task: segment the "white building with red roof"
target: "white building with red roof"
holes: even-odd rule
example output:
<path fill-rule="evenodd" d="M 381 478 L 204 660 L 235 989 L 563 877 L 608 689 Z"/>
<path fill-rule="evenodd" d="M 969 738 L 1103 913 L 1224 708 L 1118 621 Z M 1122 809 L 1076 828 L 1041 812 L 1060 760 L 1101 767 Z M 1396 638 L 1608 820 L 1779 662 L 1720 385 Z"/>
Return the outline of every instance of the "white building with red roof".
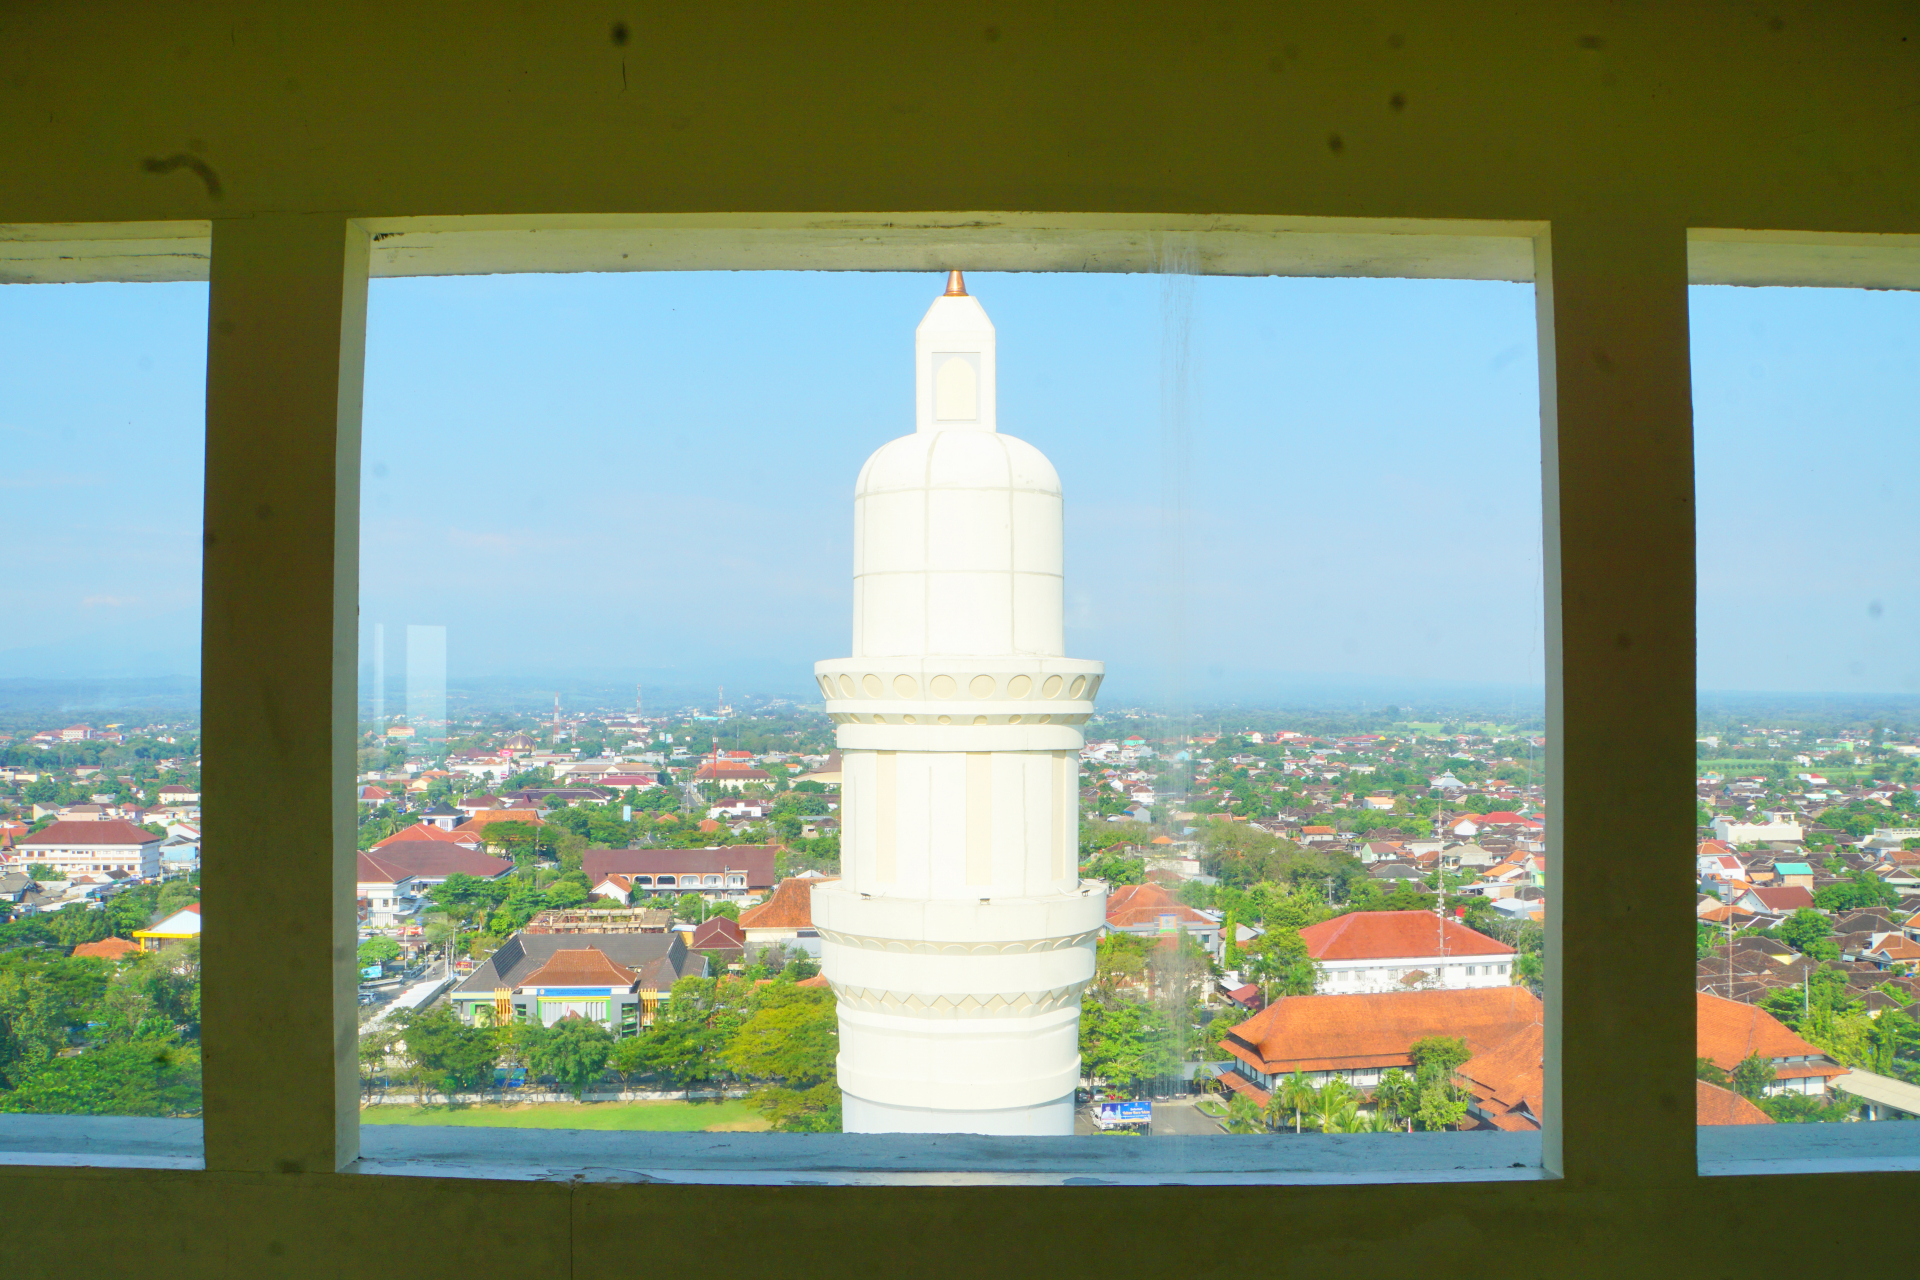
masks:
<path fill-rule="evenodd" d="M 40 831 L 13 841 L 17 859 L 30 864 L 44 864 L 54 869 L 57 878 L 70 879 L 81 874 L 120 872 L 132 877 L 151 878 L 161 874 L 159 851 L 164 837 L 121 820 L 84 820 L 80 821 L 56 821 Z"/>
<path fill-rule="evenodd" d="M 1221 922 L 1179 901 L 1163 885 L 1150 883 L 1120 887 L 1109 892 L 1106 909 L 1106 931 L 1158 937 L 1176 935 L 1183 929 L 1210 954 L 1219 951 Z"/>
<path fill-rule="evenodd" d="M 1317 991 L 1335 994 L 1368 994 L 1423 989 L 1461 990 L 1511 985 L 1514 948 L 1449 919 L 1422 911 L 1350 912 L 1299 931 L 1311 957 L 1324 970 Z"/>

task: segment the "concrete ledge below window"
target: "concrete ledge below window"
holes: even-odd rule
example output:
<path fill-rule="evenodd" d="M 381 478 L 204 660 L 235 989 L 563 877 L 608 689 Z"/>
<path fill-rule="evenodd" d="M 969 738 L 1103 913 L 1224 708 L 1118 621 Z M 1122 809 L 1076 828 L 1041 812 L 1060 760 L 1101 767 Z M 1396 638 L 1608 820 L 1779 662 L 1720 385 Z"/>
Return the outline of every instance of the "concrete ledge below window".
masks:
<path fill-rule="evenodd" d="M 1727 1176 L 1920 1170 L 1920 1122 L 1882 1121 L 1876 1122 L 1709 1126 L 1698 1129 L 1697 1148 L 1701 1176 Z"/>
<path fill-rule="evenodd" d="M 0 1114 L 0 1165 L 180 1169 L 204 1169 L 203 1129 L 201 1120 L 61 1115 Z"/>
<path fill-rule="evenodd" d="M 1111 1135 L 1048 1138 L 889 1134 L 647 1133 L 379 1125 L 363 1127 L 359 1174 L 526 1180 L 762 1185 L 1108 1185 L 1336 1183 L 1526 1180 L 1542 1179 L 1540 1135 L 1507 1133 L 1146 1137 Z"/>

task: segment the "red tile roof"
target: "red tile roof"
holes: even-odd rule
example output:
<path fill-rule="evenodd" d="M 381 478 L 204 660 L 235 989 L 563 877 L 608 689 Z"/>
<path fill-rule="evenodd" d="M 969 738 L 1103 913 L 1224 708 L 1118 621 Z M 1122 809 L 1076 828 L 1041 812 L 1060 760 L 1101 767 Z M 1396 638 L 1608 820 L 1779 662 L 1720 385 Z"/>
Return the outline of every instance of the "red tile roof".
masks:
<path fill-rule="evenodd" d="M 1541 1019 L 1541 1002 L 1522 986 L 1475 989 L 1284 997 L 1228 1032 L 1223 1046 L 1233 1055 L 1265 1072 L 1348 1070 L 1412 1066 L 1407 1051 L 1414 1041 L 1433 1035 L 1460 1036 L 1476 1055 L 1505 1044 L 1516 1034 Z"/>
<path fill-rule="evenodd" d="M 1729 1073 L 1746 1057 L 1756 1053 L 1765 1060 L 1807 1056 L 1815 1060 L 1807 1063 L 1777 1063 L 1776 1072 L 1783 1080 L 1813 1077 L 1832 1078 L 1845 1073 L 1846 1069 L 1832 1062 L 1821 1049 L 1806 1042 L 1773 1017 L 1757 1007 L 1699 991 L 1697 995 L 1697 1053 Z"/>
<path fill-rule="evenodd" d="M 1456 1073 L 1467 1082 L 1477 1108 L 1494 1128 L 1509 1131 L 1538 1130 L 1544 1110 L 1544 1027 L 1537 1023 L 1524 1027 L 1502 1043 L 1474 1056 Z"/>
<path fill-rule="evenodd" d="M 139 953 L 141 949 L 136 943 L 119 937 L 111 937 L 101 941 L 76 945 L 71 954 L 73 958 L 89 957 L 116 960 L 127 955 Z"/>
<path fill-rule="evenodd" d="M 396 844 L 412 842 L 435 842 L 465 846 L 471 848 L 478 847 L 478 837 L 471 835 L 460 835 L 430 823 L 422 822 L 403 829 L 373 845 L 372 849 L 381 850 Z"/>
<path fill-rule="evenodd" d="M 558 949 L 545 964 L 519 981 L 519 987 L 631 987 L 637 979 L 637 972 L 613 962 L 597 948 Z"/>
<path fill-rule="evenodd" d="M 1696 1082 L 1696 1125 L 1711 1125 L 1774 1124 L 1774 1120 L 1755 1103 L 1732 1091 L 1701 1080 Z"/>
<path fill-rule="evenodd" d="M 1450 919 L 1444 920 L 1425 911 L 1383 911 L 1375 912 L 1352 912 L 1300 930 L 1312 958 L 1322 961 L 1340 961 L 1423 957 L 1514 956 L 1514 949 Z"/>
<path fill-rule="evenodd" d="M 1217 1077 L 1226 1088 L 1251 1100 L 1258 1106 L 1264 1109 L 1272 1097 L 1270 1092 L 1260 1087 L 1236 1072 L 1224 1070 Z"/>
<path fill-rule="evenodd" d="M 789 878 L 781 881 L 771 898 L 765 902 L 741 912 L 738 924 L 743 931 L 753 928 L 811 928 L 811 894 L 813 885 L 837 878 Z"/>
<path fill-rule="evenodd" d="M 15 841 L 16 847 L 25 850 L 86 846 L 125 846 L 161 843 L 163 837 L 121 820 L 101 821 L 56 821 L 40 831 Z"/>
<path fill-rule="evenodd" d="M 376 846 L 374 850 L 361 853 L 358 858 L 357 881 L 364 883 L 395 883 L 410 877 L 445 877 L 457 873 L 492 880 L 512 870 L 512 861 L 491 856 L 465 845 L 416 840 Z"/>
<path fill-rule="evenodd" d="M 691 934 L 688 946 L 694 950 L 719 950 L 740 949 L 744 948 L 744 937 L 738 924 L 733 920 L 723 916 L 715 916 L 698 926 Z"/>
<path fill-rule="evenodd" d="M 1789 912 L 1814 906 L 1813 894 L 1806 888 L 1799 886 L 1786 886 L 1778 887 L 1756 886 L 1746 890 L 1770 911 Z"/>
<path fill-rule="evenodd" d="M 483 809 L 474 811 L 465 822 L 455 828 L 455 832 L 474 832 L 490 823 L 504 821 L 517 821 L 536 827 L 544 825 L 536 808 L 502 808 L 498 809 Z"/>
<path fill-rule="evenodd" d="M 1196 910 L 1181 903 L 1160 883 L 1124 886 L 1112 892 L 1108 898 L 1106 914 L 1107 923 L 1113 928 L 1126 928 L 1154 924 L 1164 915 L 1172 915 L 1176 925 L 1207 928 L 1216 927 L 1216 922 Z"/>

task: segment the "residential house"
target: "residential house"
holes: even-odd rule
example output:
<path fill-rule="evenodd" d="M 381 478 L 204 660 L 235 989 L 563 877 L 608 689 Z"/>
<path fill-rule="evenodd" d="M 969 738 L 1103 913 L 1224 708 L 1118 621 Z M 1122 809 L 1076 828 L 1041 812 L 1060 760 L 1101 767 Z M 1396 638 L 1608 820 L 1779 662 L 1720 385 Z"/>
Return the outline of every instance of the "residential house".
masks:
<path fill-rule="evenodd" d="M 749 786 L 764 786 L 771 782 L 771 775 L 754 767 L 748 762 L 727 758 L 715 758 L 711 756 L 703 759 L 694 776 L 695 784 L 711 783 L 727 790 L 739 791 Z"/>
<path fill-rule="evenodd" d="M 464 814 L 442 800 L 433 804 L 420 812 L 419 821 L 449 832 L 462 823 Z"/>
<path fill-rule="evenodd" d="M 1775 1018 L 1755 1006 L 1703 992 L 1697 992 L 1697 1053 L 1731 1075 L 1739 1063 L 1755 1053 L 1775 1068 L 1776 1080 L 1764 1090 L 1769 1094 L 1798 1093 L 1818 1096 L 1826 1093 L 1829 1082 L 1847 1071 L 1819 1048 L 1801 1039 Z"/>
<path fill-rule="evenodd" d="M 706 957 L 715 972 L 743 963 L 745 950 L 745 936 L 738 922 L 724 916 L 715 916 L 697 926 L 688 938 L 689 949 Z"/>
<path fill-rule="evenodd" d="M 1775 886 L 1761 886 L 1747 885 L 1734 900 L 1732 905 L 1748 911 L 1787 915 L 1797 910 L 1815 906 L 1810 888 L 1797 885 Z"/>
<path fill-rule="evenodd" d="M 819 937 L 811 918 L 811 894 L 813 885 L 834 880 L 838 877 L 793 877 L 782 880 L 767 901 L 742 911 L 737 924 L 745 948 L 752 950 L 764 944 Z"/>
<path fill-rule="evenodd" d="M 1773 868 L 1781 885 L 1805 889 L 1811 893 L 1815 888 L 1815 873 L 1809 863 L 1797 861 L 1776 861 Z"/>
<path fill-rule="evenodd" d="M 478 811 L 468 817 L 466 821 L 453 828 L 450 834 L 457 836 L 466 836 L 483 846 L 501 843 L 501 838 L 496 836 L 490 841 L 485 830 L 495 822 L 518 822 L 535 828 L 545 825 L 536 808 L 503 808 Z"/>
<path fill-rule="evenodd" d="M 624 904 L 629 903 L 633 884 L 631 876 L 615 873 L 607 876 L 592 888 L 590 895 Z"/>
<path fill-rule="evenodd" d="M 1221 950 L 1220 934 L 1222 926 L 1220 921 L 1180 902 L 1162 884 L 1150 884 L 1121 886 L 1109 893 L 1106 911 L 1106 930 L 1150 937 L 1172 936 L 1183 930 L 1209 954 L 1216 954 Z"/>
<path fill-rule="evenodd" d="M 179 943 L 198 938 L 201 932 L 201 904 L 193 903 L 142 930 L 135 931 L 133 936 L 142 951 L 158 951 L 170 944 Z"/>
<path fill-rule="evenodd" d="M 429 823 L 421 822 L 403 829 L 377 842 L 371 847 L 376 851 L 411 842 L 440 843 L 477 850 L 481 844 L 480 838 L 470 832 L 450 831 Z"/>
<path fill-rule="evenodd" d="M 1453 920 L 1423 911 L 1348 912 L 1299 931 L 1311 958 L 1323 969 L 1317 990 L 1336 994 L 1392 992 L 1424 987 L 1458 990 L 1511 986 L 1515 949 Z"/>
<path fill-rule="evenodd" d="M 537 934 L 522 932 L 510 938 L 452 992 L 451 1003 L 462 1020 L 473 1025 L 492 1025 L 509 1021 L 548 1027 L 570 1016 L 598 1021 L 616 1036 L 630 1036 L 652 1023 L 657 1008 L 681 977 L 707 977 L 707 960 L 689 950 L 683 933 Z"/>

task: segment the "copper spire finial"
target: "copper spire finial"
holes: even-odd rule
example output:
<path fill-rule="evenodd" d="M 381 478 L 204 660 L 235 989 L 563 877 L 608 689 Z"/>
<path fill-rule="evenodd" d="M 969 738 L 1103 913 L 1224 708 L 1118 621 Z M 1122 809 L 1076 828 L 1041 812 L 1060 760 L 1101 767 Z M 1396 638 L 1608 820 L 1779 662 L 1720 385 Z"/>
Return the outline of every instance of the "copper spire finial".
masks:
<path fill-rule="evenodd" d="M 945 296 L 951 297 L 958 296 L 967 296 L 962 273 L 958 270 L 950 270 Z"/>

